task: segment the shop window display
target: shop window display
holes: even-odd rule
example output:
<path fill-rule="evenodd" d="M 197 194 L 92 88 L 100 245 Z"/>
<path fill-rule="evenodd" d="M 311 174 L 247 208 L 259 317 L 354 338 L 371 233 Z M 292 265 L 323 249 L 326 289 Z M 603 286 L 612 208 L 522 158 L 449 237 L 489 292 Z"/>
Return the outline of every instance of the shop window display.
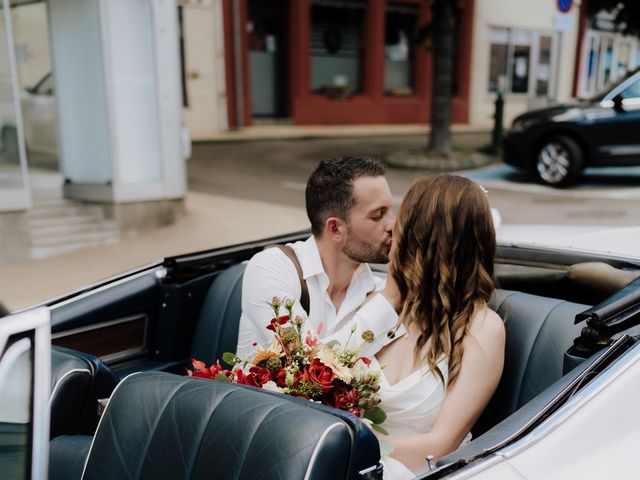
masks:
<path fill-rule="evenodd" d="M 415 94 L 415 80 L 414 69 L 417 27 L 419 10 L 417 6 L 388 3 L 386 14 L 385 43 L 385 95 L 403 96 Z"/>
<path fill-rule="evenodd" d="M 362 91 L 363 49 L 364 24 L 365 20 L 366 2 L 358 0 L 345 1 L 313 0 L 311 6 L 311 92 L 338 98 L 344 98 Z"/>

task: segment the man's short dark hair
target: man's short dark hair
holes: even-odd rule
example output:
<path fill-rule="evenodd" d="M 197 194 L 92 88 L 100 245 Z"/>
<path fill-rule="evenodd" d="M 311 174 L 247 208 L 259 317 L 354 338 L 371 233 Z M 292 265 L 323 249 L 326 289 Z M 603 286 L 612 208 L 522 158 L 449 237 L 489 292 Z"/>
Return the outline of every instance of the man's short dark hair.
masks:
<path fill-rule="evenodd" d="M 323 232 L 325 220 L 333 216 L 347 221 L 348 214 L 355 202 L 353 194 L 353 182 L 358 178 L 365 176 L 377 177 L 385 175 L 386 167 L 380 160 L 368 157 L 338 157 L 321 161 L 308 180 L 306 188 L 306 208 L 308 217 L 311 223 L 312 233 L 317 237 Z"/>

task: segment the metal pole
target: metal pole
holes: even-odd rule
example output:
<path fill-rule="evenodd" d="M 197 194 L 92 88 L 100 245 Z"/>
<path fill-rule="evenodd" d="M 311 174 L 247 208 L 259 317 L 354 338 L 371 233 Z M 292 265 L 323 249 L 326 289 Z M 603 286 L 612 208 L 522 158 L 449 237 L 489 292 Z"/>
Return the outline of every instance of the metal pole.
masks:
<path fill-rule="evenodd" d="M 500 147 L 501 140 L 503 135 L 503 128 L 504 106 L 504 99 L 501 91 L 499 89 L 495 102 L 494 126 L 492 134 L 492 143 L 491 147 L 494 152 L 498 152 Z"/>
<path fill-rule="evenodd" d="M 234 57 L 235 89 L 236 128 L 242 128 L 244 125 L 244 99 L 242 54 L 242 37 L 243 31 L 241 21 L 241 7 L 240 2 L 244 0 L 233 0 L 233 53 Z"/>

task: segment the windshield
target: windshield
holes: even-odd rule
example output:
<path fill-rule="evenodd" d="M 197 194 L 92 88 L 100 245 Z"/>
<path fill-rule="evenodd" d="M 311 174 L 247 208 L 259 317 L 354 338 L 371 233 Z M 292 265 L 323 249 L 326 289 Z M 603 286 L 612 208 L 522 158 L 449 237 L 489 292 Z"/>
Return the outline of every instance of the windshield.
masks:
<path fill-rule="evenodd" d="M 589 101 L 594 103 L 598 103 L 605 99 L 608 95 L 611 92 L 626 81 L 629 78 L 633 76 L 640 71 L 640 67 L 634 70 L 629 72 L 621 78 L 611 83 L 601 91 L 599 93 L 588 99 Z"/>

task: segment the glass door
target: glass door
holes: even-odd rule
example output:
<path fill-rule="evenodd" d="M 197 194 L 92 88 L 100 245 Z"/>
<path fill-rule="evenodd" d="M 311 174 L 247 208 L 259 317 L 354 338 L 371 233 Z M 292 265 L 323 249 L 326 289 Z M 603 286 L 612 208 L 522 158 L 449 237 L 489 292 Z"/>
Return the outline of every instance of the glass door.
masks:
<path fill-rule="evenodd" d="M 17 83 L 15 53 L 13 41 L 9 0 L 2 0 L 0 12 L 0 211 L 24 210 L 31 205 L 31 199 L 26 159 L 26 154 L 23 131 L 19 89 Z"/>

